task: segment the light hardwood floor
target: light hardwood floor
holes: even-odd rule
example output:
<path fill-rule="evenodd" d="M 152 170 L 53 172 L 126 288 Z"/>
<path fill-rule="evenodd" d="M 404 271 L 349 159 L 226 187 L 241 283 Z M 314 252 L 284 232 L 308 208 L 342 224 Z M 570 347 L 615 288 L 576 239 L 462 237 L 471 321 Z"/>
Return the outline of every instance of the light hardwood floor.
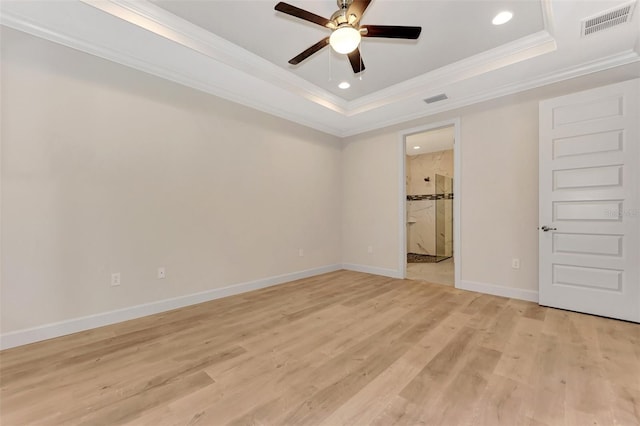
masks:
<path fill-rule="evenodd" d="M 386 425 L 640 425 L 640 325 L 546 308 L 531 303 L 463 291 L 444 286 L 345 271 L 340 271 L 14 349 L 0 353 L 0 422 L 3 426 L 35 424 L 52 425 L 196 425 L 372 424 Z"/>
<path fill-rule="evenodd" d="M 406 274 L 408 279 L 423 281 L 445 285 L 454 286 L 455 280 L 455 275 L 454 270 L 455 266 L 453 257 L 437 263 L 407 263 Z"/>

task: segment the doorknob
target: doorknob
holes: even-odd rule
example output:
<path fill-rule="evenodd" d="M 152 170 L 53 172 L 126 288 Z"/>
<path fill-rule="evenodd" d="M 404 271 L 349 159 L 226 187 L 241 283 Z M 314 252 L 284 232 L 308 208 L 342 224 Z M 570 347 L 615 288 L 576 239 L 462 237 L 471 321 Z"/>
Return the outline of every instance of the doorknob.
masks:
<path fill-rule="evenodd" d="M 552 231 L 552 230 L 554 231 L 558 229 L 556 228 L 552 228 L 545 225 L 546 226 L 542 226 L 540 229 L 545 232 Z"/>

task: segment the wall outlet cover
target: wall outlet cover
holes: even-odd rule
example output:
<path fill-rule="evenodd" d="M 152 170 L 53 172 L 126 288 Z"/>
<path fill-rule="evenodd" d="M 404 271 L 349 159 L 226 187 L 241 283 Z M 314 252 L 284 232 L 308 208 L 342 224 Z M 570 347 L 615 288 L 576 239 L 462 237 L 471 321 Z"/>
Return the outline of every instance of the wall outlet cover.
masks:
<path fill-rule="evenodd" d="M 120 273 L 112 273 L 111 276 L 111 286 L 119 286 L 121 283 L 121 277 Z"/>

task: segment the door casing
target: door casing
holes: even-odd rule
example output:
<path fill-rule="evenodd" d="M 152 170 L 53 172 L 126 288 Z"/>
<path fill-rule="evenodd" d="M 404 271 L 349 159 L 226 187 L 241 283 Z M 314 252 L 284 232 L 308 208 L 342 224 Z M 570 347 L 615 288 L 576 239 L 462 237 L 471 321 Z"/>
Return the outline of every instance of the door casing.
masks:
<path fill-rule="evenodd" d="M 455 287 L 460 288 L 461 272 L 461 263 L 460 250 L 461 238 L 460 229 L 461 195 L 461 152 L 460 117 L 455 118 L 404 130 L 399 133 L 398 150 L 398 164 L 399 168 L 398 191 L 399 196 L 398 205 L 398 233 L 400 237 L 398 252 L 398 264 L 399 278 L 406 278 L 407 231 L 406 220 L 406 137 L 415 134 L 450 126 L 454 126 L 454 178 L 453 187 L 454 191 L 453 208 L 453 239 L 454 277 Z"/>

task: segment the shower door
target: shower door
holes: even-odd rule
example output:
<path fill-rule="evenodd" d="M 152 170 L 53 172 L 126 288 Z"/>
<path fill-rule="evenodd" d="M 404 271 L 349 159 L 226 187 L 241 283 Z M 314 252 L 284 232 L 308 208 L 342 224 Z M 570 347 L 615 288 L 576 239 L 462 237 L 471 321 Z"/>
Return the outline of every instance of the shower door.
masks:
<path fill-rule="evenodd" d="M 453 256 L 453 178 L 437 174 L 435 176 L 436 202 L 436 218 L 435 222 L 436 240 L 436 254 L 438 261 L 444 260 Z"/>

